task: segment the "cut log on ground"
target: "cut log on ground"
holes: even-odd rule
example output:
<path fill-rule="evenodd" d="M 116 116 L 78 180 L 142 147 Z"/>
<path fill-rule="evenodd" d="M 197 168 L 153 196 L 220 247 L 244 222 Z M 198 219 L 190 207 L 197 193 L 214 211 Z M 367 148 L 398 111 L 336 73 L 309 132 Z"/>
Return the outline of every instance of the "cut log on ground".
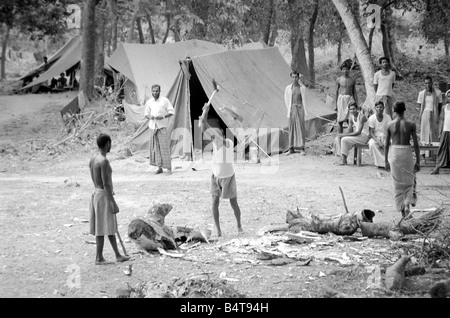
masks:
<path fill-rule="evenodd" d="M 305 231 L 316 232 L 320 234 L 325 234 L 330 232 L 337 235 L 351 235 L 355 233 L 358 228 L 358 223 L 357 216 L 354 214 L 347 213 L 335 218 L 321 218 L 313 214 L 308 218 L 304 217 L 299 211 L 300 210 L 294 211 L 288 210 L 286 217 L 286 221 L 289 225 L 288 230 L 293 233 L 297 233 L 301 231 Z"/>
<path fill-rule="evenodd" d="M 405 277 L 405 272 L 406 264 L 410 261 L 410 256 L 403 256 L 398 259 L 395 263 L 387 268 L 385 274 L 385 287 L 390 290 L 400 290 L 403 285 Z"/>
<path fill-rule="evenodd" d="M 427 213 L 417 218 L 412 217 L 412 216 L 404 218 L 397 224 L 386 222 L 373 223 L 365 222 L 358 222 L 363 236 L 372 237 L 381 237 L 394 239 L 398 239 L 405 235 L 418 234 L 422 235 L 430 233 L 440 225 L 444 209 L 441 207 Z"/>

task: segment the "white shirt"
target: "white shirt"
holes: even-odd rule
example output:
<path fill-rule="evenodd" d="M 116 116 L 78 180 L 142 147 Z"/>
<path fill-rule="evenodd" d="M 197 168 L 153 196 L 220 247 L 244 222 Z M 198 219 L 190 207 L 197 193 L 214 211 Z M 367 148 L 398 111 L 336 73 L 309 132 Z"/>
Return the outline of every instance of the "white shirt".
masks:
<path fill-rule="evenodd" d="M 433 99 L 431 93 L 429 94 L 425 94 L 426 90 L 423 90 L 419 92 L 418 97 L 417 103 L 421 104 L 423 103 L 425 97 L 425 105 L 424 110 L 432 111 L 434 110 Z M 434 89 L 436 94 L 438 104 L 443 102 L 442 93 L 439 89 Z"/>
<path fill-rule="evenodd" d="M 161 96 L 156 101 L 153 97 L 145 103 L 145 111 L 144 116 L 163 116 L 169 114 L 175 114 L 174 108 L 168 98 Z M 148 126 L 151 129 L 158 129 L 167 127 L 168 123 L 168 118 L 164 118 L 159 120 L 155 119 L 149 121 Z"/>
<path fill-rule="evenodd" d="M 234 159 L 234 147 L 233 142 L 229 139 L 225 139 L 226 143 L 225 147 L 223 144 L 219 147 L 217 147 L 216 142 L 213 142 L 213 153 L 212 168 L 212 172 L 216 178 L 227 178 L 233 176 L 235 172 L 234 171 L 233 163 Z"/>
<path fill-rule="evenodd" d="M 382 69 L 374 74 L 374 84 L 378 86 L 377 90 L 376 95 L 381 96 L 393 96 L 394 94 L 393 89 L 392 87 L 395 82 L 395 72 L 390 70 L 388 75 L 384 75 L 381 73 Z"/>
<path fill-rule="evenodd" d="M 293 84 L 290 84 L 285 88 L 285 92 L 284 97 L 285 103 L 287 110 L 287 116 L 289 119 L 290 115 L 290 112 L 292 104 L 292 88 Z M 300 84 L 301 93 L 302 99 L 302 104 L 304 108 L 305 112 L 305 116 L 307 116 L 306 97 L 306 88 L 304 85 Z"/>
<path fill-rule="evenodd" d="M 381 140 L 383 140 L 385 136 L 386 128 L 388 122 L 392 120 L 390 116 L 387 114 L 383 114 L 383 119 L 380 123 L 377 119 L 376 114 L 374 114 L 370 116 L 368 120 L 368 124 L 370 128 L 374 129 L 374 135 Z"/>
<path fill-rule="evenodd" d="M 443 131 L 450 132 L 450 103 L 447 103 L 445 107 L 443 111 L 444 111 L 444 118 Z"/>

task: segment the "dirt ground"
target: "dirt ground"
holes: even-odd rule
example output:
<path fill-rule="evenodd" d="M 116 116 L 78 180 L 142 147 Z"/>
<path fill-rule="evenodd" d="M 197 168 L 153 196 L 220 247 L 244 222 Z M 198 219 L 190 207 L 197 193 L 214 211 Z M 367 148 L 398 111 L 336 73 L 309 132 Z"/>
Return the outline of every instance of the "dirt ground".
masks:
<path fill-rule="evenodd" d="M 103 266 L 94 266 L 95 238 L 89 235 L 88 206 L 93 187 L 87 166 L 90 155 L 95 154 L 95 145 L 87 142 L 82 151 L 68 144 L 64 152 L 52 151 L 44 146 L 55 142 L 63 127 L 59 111 L 77 93 L 71 92 L 59 94 L 0 95 L 0 234 L 0 297 L 26 298 L 49 298 L 72 297 L 87 298 L 116 297 L 116 290 L 128 286 L 146 286 L 145 292 L 148 297 L 160 297 L 176 279 L 199 277 L 220 280 L 235 289 L 242 297 L 265 298 L 368 297 L 430 298 L 429 289 L 435 282 L 449 277 L 448 265 L 431 269 L 421 276 L 408 277 L 401 292 L 389 292 L 379 288 L 367 288 L 377 265 L 382 272 L 402 255 L 407 254 L 411 240 L 396 241 L 378 238 L 355 241 L 329 234 L 323 235 L 320 243 L 306 244 L 287 242 L 282 235 L 271 234 L 260 235 L 263 228 L 269 226 L 286 226 L 286 211 L 298 208 L 303 214 L 314 213 L 322 217 L 339 215 L 345 212 L 339 186 L 343 189 L 348 208 L 352 213 L 371 208 L 376 214 L 373 222 L 400 220 L 394 206 L 390 174 L 374 167 L 368 153 L 364 154 L 362 167 L 351 165 L 343 167 L 335 165 L 337 157 L 325 154 L 334 136 L 325 136 L 307 144 L 307 156 L 273 156 L 272 163 L 265 157 L 260 164 L 239 163 L 235 166 L 244 235 L 238 237 L 232 209 L 227 201 L 222 201 L 220 207 L 222 229 L 225 235 L 218 239 L 213 234 L 210 244 L 202 243 L 188 250 L 182 250 L 184 257 L 176 258 L 155 253 L 142 253 L 127 236 L 127 227 L 132 219 L 144 215 L 154 202 L 173 204 L 173 209 L 166 218 L 167 226 L 207 227 L 212 229 L 211 202 L 209 191 L 210 170 L 207 162 L 196 164 L 195 172 L 188 163 L 178 159 L 173 162 L 174 172 L 171 176 L 155 175 L 146 158 L 139 156 L 124 158 L 119 153 L 120 145 L 114 144 L 109 156 L 113 170 L 114 189 L 120 210 L 118 216 L 119 229 L 131 261 Z M 449 196 L 450 174 L 445 168 L 439 176 L 431 176 L 432 162 L 428 161 L 417 175 L 418 202 L 416 208 L 422 210 L 450 204 Z M 298 256 L 283 264 L 274 264 L 258 260 L 256 250 L 258 246 L 273 250 L 282 249 Z M 105 241 L 104 258 L 115 261 L 111 246 Z M 131 263 L 133 271 L 130 277 L 124 271 Z M 411 264 L 418 263 L 418 255 L 413 256 Z M 352 236 L 361 238 L 358 231 Z"/>

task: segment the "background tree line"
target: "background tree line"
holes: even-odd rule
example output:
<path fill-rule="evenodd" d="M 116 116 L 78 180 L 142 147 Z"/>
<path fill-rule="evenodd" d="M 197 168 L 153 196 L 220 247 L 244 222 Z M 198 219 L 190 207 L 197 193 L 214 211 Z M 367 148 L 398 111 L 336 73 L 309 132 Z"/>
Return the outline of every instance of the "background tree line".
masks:
<path fill-rule="evenodd" d="M 450 29 L 450 4 L 448 0 L 157 0 L 12 0 L 0 2 L 0 19 L 2 44 L 1 79 L 5 80 L 5 57 L 10 32 L 14 29 L 36 38 L 61 34 L 67 31 L 67 20 L 71 13 L 66 11 L 68 4 L 77 4 L 81 9 L 82 65 L 80 85 L 88 97 L 92 96 L 96 78 L 101 80 L 104 57 L 112 54 L 120 42 L 128 42 L 154 44 L 164 43 L 170 38 L 175 41 L 197 38 L 222 44 L 232 47 L 251 41 L 261 41 L 273 47 L 281 34 L 288 34 L 292 57 L 291 68 L 299 71 L 308 79 L 311 85 L 315 86 L 314 48 L 329 44 L 336 44 L 336 62 L 340 64 L 342 57 L 342 45 L 350 41 L 354 48 L 356 57 L 361 67 L 368 100 L 374 96 L 372 80 L 375 69 L 371 53 L 375 32 L 380 32 L 384 55 L 390 58 L 394 67 L 401 75 L 401 68 L 396 64 L 398 53 L 396 41 L 401 32 L 411 32 L 411 28 L 422 35 L 431 43 L 443 41 L 447 59 L 449 55 Z M 393 14 L 395 10 L 419 12 L 421 17 L 413 26 L 402 26 Z M 372 5 L 379 5 L 380 28 L 368 28 L 368 21 L 376 22 Z"/>

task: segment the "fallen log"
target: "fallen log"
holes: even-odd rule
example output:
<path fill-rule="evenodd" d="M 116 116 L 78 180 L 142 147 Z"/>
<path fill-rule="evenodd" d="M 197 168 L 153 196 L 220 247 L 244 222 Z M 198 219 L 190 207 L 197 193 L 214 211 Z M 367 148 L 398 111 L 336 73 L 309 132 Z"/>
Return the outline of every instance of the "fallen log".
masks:
<path fill-rule="evenodd" d="M 386 222 L 372 223 L 359 221 L 359 226 L 363 236 L 372 237 L 381 237 L 394 239 L 398 239 L 406 235 L 418 234 L 422 235 L 427 234 L 438 227 L 441 222 L 444 209 L 441 207 L 433 210 L 417 218 L 412 217 L 412 213 L 409 217 L 402 218 L 398 224 Z"/>
<path fill-rule="evenodd" d="M 400 290 L 403 285 L 405 277 L 405 272 L 406 264 L 410 261 L 410 256 L 403 256 L 398 259 L 395 263 L 387 268 L 385 274 L 385 287 L 389 290 Z"/>
<path fill-rule="evenodd" d="M 325 234 L 330 232 L 337 235 L 351 235 L 355 233 L 358 228 L 358 223 L 357 216 L 354 214 L 347 213 L 334 218 L 321 218 L 317 215 L 311 214 L 310 218 L 307 218 L 302 215 L 298 209 L 295 211 L 287 210 L 286 221 L 289 224 L 288 231 L 294 233 L 298 233 L 301 231 L 306 231 L 315 232 L 321 234 Z"/>

